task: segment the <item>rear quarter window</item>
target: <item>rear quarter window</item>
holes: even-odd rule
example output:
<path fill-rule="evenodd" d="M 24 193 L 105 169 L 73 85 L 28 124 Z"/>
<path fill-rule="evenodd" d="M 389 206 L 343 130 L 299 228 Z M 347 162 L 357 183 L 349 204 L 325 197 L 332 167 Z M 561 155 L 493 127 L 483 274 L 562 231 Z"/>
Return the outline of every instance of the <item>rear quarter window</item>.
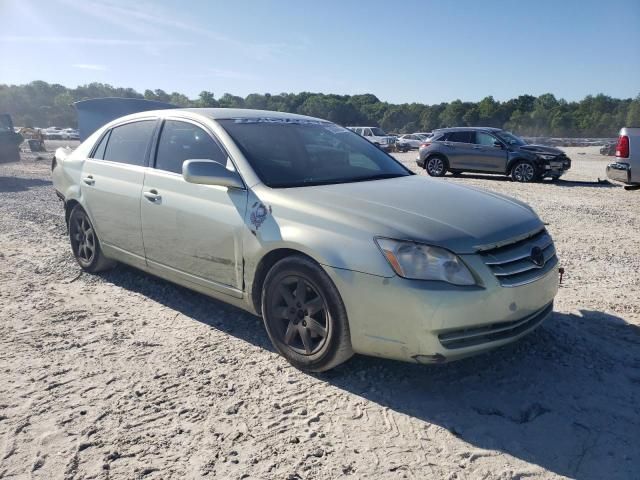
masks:
<path fill-rule="evenodd" d="M 451 142 L 462 143 L 473 143 L 475 139 L 474 132 L 472 131 L 457 131 L 453 132 L 450 132 L 447 137 L 447 141 Z"/>

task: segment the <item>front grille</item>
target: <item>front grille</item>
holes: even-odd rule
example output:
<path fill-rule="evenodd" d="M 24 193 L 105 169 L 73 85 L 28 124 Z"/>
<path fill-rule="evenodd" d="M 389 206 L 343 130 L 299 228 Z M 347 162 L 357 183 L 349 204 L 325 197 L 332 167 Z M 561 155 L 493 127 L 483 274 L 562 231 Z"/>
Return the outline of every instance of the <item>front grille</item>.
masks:
<path fill-rule="evenodd" d="M 513 321 L 496 323 L 479 327 L 462 329 L 451 331 L 438 335 L 439 340 L 443 347 L 449 349 L 455 349 L 469 347 L 485 343 L 512 338 L 538 326 L 553 310 L 553 302 L 537 312 L 522 319 Z"/>
<path fill-rule="evenodd" d="M 558 261 L 554 245 L 551 237 L 545 229 L 529 237 L 500 247 L 479 252 L 484 262 L 491 270 L 503 287 L 516 287 L 533 282 L 544 276 L 558 265 Z M 541 262 L 537 265 L 532 257 L 536 246 L 542 251 Z"/>

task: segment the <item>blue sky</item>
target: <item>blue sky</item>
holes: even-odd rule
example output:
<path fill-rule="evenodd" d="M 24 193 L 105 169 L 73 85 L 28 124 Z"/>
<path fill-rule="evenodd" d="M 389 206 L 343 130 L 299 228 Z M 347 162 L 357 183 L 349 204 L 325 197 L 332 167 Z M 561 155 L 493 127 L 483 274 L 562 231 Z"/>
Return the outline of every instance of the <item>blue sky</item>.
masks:
<path fill-rule="evenodd" d="M 501 101 L 526 93 L 537 95 L 548 92 L 572 101 L 590 94 L 603 93 L 624 99 L 640 94 L 640 0 L 569 0 L 457 1 L 253 0 L 214 1 L 58 0 L 0 0 L 0 83 L 24 83 L 37 79 L 74 86 L 95 81 L 139 90 L 160 88 L 194 97 L 202 90 L 214 91 L 216 98 L 227 92 L 238 95 L 307 91 L 345 94 L 372 93 L 385 101 L 435 103 L 457 99 L 476 101 L 490 94 Z"/>

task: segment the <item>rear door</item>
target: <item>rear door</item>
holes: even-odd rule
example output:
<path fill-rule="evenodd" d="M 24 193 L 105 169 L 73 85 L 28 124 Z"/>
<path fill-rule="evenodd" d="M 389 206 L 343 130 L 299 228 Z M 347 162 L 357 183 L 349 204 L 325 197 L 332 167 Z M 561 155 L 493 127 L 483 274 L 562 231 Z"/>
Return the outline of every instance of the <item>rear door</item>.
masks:
<path fill-rule="evenodd" d="M 154 169 L 149 169 L 145 177 L 141 205 L 142 227 L 146 257 L 149 268 L 157 270 L 164 275 L 177 276 L 182 280 L 194 283 L 225 293 L 240 297 L 242 289 L 242 235 L 245 225 L 243 220 L 247 202 L 247 191 L 218 186 L 192 184 L 185 181 L 182 175 L 182 163 L 189 159 L 205 159 L 217 161 L 231 169 L 236 169 L 226 151 L 205 126 L 188 120 L 175 118 L 165 120 L 160 133 L 155 158 Z"/>
<path fill-rule="evenodd" d="M 488 171 L 498 173 L 505 173 L 507 164 L 507 150 L 496 145 L 496 141 L 501 145 L 503 144 L 495 137 L 487 132 L 475 131 L 474 148 L 475 151 L 474 160 L 479 170 Z"/>
<path fill-rule="evenodd" d="M 475 169 L 473 158 L 474 151 L 473 147 L 474 135 L 474 131 L 454 131 L 446 134 L 443 144 L 445 147 L 444 151 L 449 161 L 449 167 L 452 169 Z"/>
<path fill-rule="evenodd" d="M 140 198 L 153 134 L 158 122 L 154 117 L 123 124 L 110 129 L 101 139 L 91 157 L 84 162 L 81 181 L 81 190 L 84 202 L 104 249 L 108 254 L 110 249 L 116 252 L 117 257 L 139 266 L 145 266 L 140 219 Z"/>

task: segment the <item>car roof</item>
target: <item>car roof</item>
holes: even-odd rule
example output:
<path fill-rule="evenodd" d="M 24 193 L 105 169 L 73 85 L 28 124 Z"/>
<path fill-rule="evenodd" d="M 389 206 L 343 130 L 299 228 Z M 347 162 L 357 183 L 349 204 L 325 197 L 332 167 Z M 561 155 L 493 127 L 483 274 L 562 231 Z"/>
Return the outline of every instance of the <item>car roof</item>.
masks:
<path fill-rule="evenodd" d="M 126 120 L 132 120 L 151 116 L 155 116 L 163 118 L 182 114 L 188 116 L 196 115 L 215 120 L 228 119 L 256 119 L 265 118 L 274 119 L 307 120 L 320 121 L 330 123 L 329 121 L 308 116 L 283 112 L 263 110 L 228 108 L 177 108 L 173 109 L 168 109 L 144 111 L 120 117 L 117 121 Z"/>
<path fill-rule="evenodd" d="M 442 128 L 434 130 L 434 132 L 445 132 L 466 131 L 480 131 L 493 132 L 500 131 L 503 129 L 492 127 L 449 127 L 447 128 Z"/>

